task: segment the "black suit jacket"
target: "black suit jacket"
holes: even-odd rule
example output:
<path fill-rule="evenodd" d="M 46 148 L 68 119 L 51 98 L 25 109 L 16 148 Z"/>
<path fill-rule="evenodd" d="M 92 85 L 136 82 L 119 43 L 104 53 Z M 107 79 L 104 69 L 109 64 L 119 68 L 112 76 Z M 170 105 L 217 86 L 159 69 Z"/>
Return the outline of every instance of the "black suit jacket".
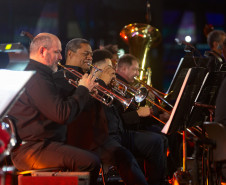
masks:
<path fill-rule="evenodd" d="M 81 148 L 89 150 L 93 150 L 102 145 L 108 134 L 107 120 L 104 111 L 102 103 L 98 101 L 91 96 L 90 95 L 89 99 L 84 108 L 78 116 L 75 121 L 69 124 L 67 134 L 67 144 Z M 64 76 L 64 70 L 61 70 L 53 74 L 54 79 L 61 94 L 66 97 L 76 91 L 76 88 L 72 85 L 68 83 Z M 66 71 L 66 76 L 68 79 L 72 79 L 76 82 L 78 78 Z M 73 66 L 65 66 L 75 70 L 83 74 L 81 68 Z"/>

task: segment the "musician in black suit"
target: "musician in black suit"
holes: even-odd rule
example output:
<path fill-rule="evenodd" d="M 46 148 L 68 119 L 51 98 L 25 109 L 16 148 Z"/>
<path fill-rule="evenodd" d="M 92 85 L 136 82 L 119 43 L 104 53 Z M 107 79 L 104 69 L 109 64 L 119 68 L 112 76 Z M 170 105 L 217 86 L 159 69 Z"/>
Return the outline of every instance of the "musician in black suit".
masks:
<path fill-rule="evenodd" d="M 225 61 L 226 59 L 226 37 L 223 43 L 223 50 L 222 48 L 223 52 L 223 54 Z"/>
<path fill-rule="evenodd" d="M 119 149 L 125 148 L 128 156 L 127 158 L 133 161 L 133 164 L 135 168 L 133 172 L 141 175 L 141 171 L 134 157 L 141 158 L 145 160 L 145 172 L 146 178 L 149 184 L 164 184 L 165 157 L 166 157 L 165 152 L 164 144 L 165 140 L 161 135 L 153 132 L 143 132 L 128 130 L 126 129 L 120 113 L 116 106 L 112 106 L 110 107 L 104 106 L 105 111 L 108 122 L 109 138 L 99 150 L 101 160 L 107 163 L 111 162 L 112 165 L 116 165 L 118 161 L 111 161 L 111 156 L 107 151 L 111 152 L 116 153 Z M 102 69 L 108 64 L 109 64 L 107 60 L 103 58 L 104 50 L 95 50 L 93 58 L 93 65 L 96 65 L 97 68 Z M 123 148 L 119 148 L 116 150 L 115 146 Z M 118 104 L 118 100 L 114 103 Z M 149 115 L 150 110 L 149 108 L 148 115 Z"/>
<path fill-rule="evenodd" d="M 78 134 L 77 141 L 72 141 L 75 145 L 93 152 L 98 155 L 103 163 L 116 166 L 123 180 L 127 184 L 148 184 L 137 162 L 132 153 L 146 158 L 148 162 L 153 161 L 153 166 L 151 166 L 147 163 L 148 182 L 151 184 L 161 184 L 164 177 L 164 162 L 162 154 L 163 153 L 162 149 L 163 141 L 150 135 L 144 134 L 125 132 L 122 122 L 117 110 L 113 106 L 109 107 L 104 105 L 90 97 L 90 99 L 87 105 L 87 113 L 81 115 L 80 121 L 83 119 L 84 128 L 83 126 L 75 128 L 69 128 L 69 132 L 71 132 L 76 136 Z M 88 46 L 90 45 L 78 41 L 82 39 L 73 39 L 66 45 L 66 64 L 70 64 L 70 66 L 66 65 L 66 66 L 74 69 L 78 68 L 82 72 L 86 65 L 81 65 L 82 57 L 81 53 L 86 53 L 84 49 L 84 45 Z M 102 73 L 95 72 L 99 79 L 98 83 L 103 87 L 107 88 L 110 81 L 115 75 L 115 71 L 111 66 L 110 59 L 111 57 L 106 54 L 105 50 L 101 50 L 102 54 L 98 56 L 103 58 L 97 58 L 98 53 L 94 52 L 94 59 L 99 61 L 98 63 L 94 63 L 102 69 Z M 55 78 L 59 83 L 62 78 L 62 84 L 66 84 L 67 80 L 63 82 L 64 76 L 60 70 L 57 74 L 57 78 Z M 70 53 L 73 51 L 76 56 L 78 57 L 70 58 Z M 63 90 L 63 85 L 59 85 L 59 89 Z M 84 60 L 83 64 L 89 61 Z M 73 61 L 75 59 L 80 62 Z M 67 138 L 71 140 L 73 138 Z M 90 103 L 95 102 L 97 103 Z"/>
<path fill-rule="evenodd" d="M 208 67 L 210 71 L 222 71 L 226 69 L 225 59 L 224 59 L 222 50 L 223 48 L 223 41 L 224 41 L 226 37 L 226 33 L 224 31 L 218 30 L 214 30 L 209 33 L 207 37 L 207 42 L 210 48 L 210 51 L 206 52 L 206 56 L 210 57 L 209 58 Z"/>
<path fill-rule="evenodd" d="M 216 102 L 215 119 L 216 122 L 221 123 L 225 125 L 226 125 L 226 113 L 225 109 L 226 101 L 226 95 L 225 97 L 226 91 L 226 78 L 225 78 L 222 83 L 217 96 Z M 223 54 L 226 60 L 226 39 L 225 39 L 222 46 Z"/>
<path fill-rule="evenodd" d="M 61 42 L 55 35 L 47 33 L 40 33 L 32 41 L 30 47 L 30 61 L 25 70 L 35 70 L 37 72 L 34 76 L 27 84 L 24 92 L 12 108 L 8 115 L 16 120 L 16 127 L 19 139 L 22 140 L 15 149 L 11 152 L 11 156 L 13 163 L 18 170 L 30 170 L 54 167 L 65 168 L 68 170 L 77 171 L 89 171 L 91 175 L 91 180 L 92 184 L 95 184 L 100 168 L 100 162 L 98 157 L 90 152 L 74 147 L 65 144 L 67 124 L 71 122 L 82 112 L 89 97 L 89 93 L 97 83 L 94 83 L 95 78 L 88 74 L 84 75 L 78 84 L 77 91 L 72 93 L 71 96 L 64 96 L 60 95 L 52 76 L 53 72 L 57 70 L 57 63 L 62 59 L 61 52 Z"/>

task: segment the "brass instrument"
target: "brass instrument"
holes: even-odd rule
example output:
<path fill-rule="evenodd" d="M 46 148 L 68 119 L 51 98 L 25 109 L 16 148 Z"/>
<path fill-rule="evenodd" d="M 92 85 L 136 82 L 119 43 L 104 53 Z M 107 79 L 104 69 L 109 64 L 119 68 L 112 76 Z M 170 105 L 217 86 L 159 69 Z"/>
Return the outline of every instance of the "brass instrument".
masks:
<path fill-rule="evenodd" d="M 112 88 L 115 91 L 124 96 L 126 96 L 127 93 L 132 94 L 130 95 L 134 96 L 135 101 L 138 103 L 142 102 L 147 96 L 148 91 L 147 90 L 145 87 L 141 87 L 136 89 L 136 88 L 133 87 L 128 84 L 126 84 L 122 81 L 118 79 L 116 79 L 114 84 Z M 121 93 L 122 92 L 124 93 Z"/>
<path fill-rule="evenodd" d="M 120 93 L 122 88 L 123 88 L 125 85 L 126 89 L 122 91 L 126 91 L 126 93 L 121 95 L 125 96 L 127 92 L 128 93 L 132 95 L 137 103 L 139 103 L 146 99 L 148 101 L 152 104 L 154 105 L 163 111 L 168 113 L 169 114 L 171 113 L 153 101 L 152 100 L 152 99 L 147 96 L 148 94 L 148 90 L 144 87 L 141 86 L 138 88 L 133 87 L 128 84 L 126 84 L 122 81 L 118 79 L 116 79 L 116 82 L 119 84 L 114 85 L 112 89 L 117 92 Z M 167 124 L 155 116 L 153 115 L 151 115 L 153 118 L 160 122 L 164 124 Z"/>
<path fill-rule="evenodd" d="M 135 77 L 135 80 L 139 81 L 137 82 L 139 83 L 143 86 L 150 92 L 151 92 L 160 100 L 165 103 L 172 108 L 174 107 L 168 102 L 163 98 L 165 98 L 169 95 L 158 90 L 153 87 L 148 85 L 144 82 Z"/>
<path fill-rule="evenodd" d="M 143 78 L 145 71 L 147 56 L 148 52 L 151 48 L 155 48 L 161 41 L 161 34 L 159 30 L 151 25 L 139 23 L 135 23 L 124 26 L 125 27 L 121 30 L 120 35 L 125 43 L 129 45 L 129 52 L 140 60 L 141 64 L 140 80 L 143 80 Z"/>
<path fill-rule="evenodd" d="M 147 96 L 147 89 L 144 87 L 142 87 L 138 89 L 133 88 L 133 87 L 126 84 L 122 81 L 118 79 L 113 79 L 111 82 L 111 86 L 112 90 L 113 90 L 119 94 L 125 97 L 128 92 L 134 96 L 135 101 L 139 103 L 143 101 Z M 88 65 L 92 67 L 94 70 L 94 74 L 98 71 L 102 71 L 104 70 L 100 69 L 94 65 L 93 65 L 89 63 Z"/>
<path fill-rule="evenodd" d="M 119 96 L 116 94 L 107 89 L 102 86 L 98 84 L 98 85 L 94 87 L 94 90 L 97 90 L 98 93 L 95 93 L 93 90 L 90 94 L 91 96 L 99 101 L 104 104 L 108 106 L 112 105 L 114 99 L 115 99 L 122 103 L 124 110 L 126 110 L 130 104 L 132 102 L 133 98 L 126 99 L 123 97 Z M 79 79 L 81 79 L 83 75 L 77 71 L 73 69 L 69 68 L 68 68 L 64 66 L 59 62 L 58 65 L 64 69 L 72 74 Z M 72 80 L 74 79 L 68 79 L 66 75 L 66 73 L 64 73 L 64 77 L 67 79 L 70 84 L 76 87 L 78 87 L 78 81 Z"/>

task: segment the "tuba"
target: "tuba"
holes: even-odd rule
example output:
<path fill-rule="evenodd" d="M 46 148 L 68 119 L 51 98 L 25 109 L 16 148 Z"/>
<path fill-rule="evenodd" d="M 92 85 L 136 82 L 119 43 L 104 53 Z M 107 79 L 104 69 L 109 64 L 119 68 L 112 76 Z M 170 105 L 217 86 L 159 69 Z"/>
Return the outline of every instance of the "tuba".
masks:
<path fill-rule="evenodd" d="M 161 41 L 161 35 L 160 31 L 156 28 L 148 24 L 138 23 L 135 23 L 127 25 L 121 30 L 120 35 L 126 44 L 129 45 L 129 53 L 133 55 L 139 59 L 140 61 L 141 70 L 139 78 L 142 81 L 145 74 L 145 68 L 147 64 L 146 60 L 147 60 L 148 51 L 152 48 L 155 48 Z"/>

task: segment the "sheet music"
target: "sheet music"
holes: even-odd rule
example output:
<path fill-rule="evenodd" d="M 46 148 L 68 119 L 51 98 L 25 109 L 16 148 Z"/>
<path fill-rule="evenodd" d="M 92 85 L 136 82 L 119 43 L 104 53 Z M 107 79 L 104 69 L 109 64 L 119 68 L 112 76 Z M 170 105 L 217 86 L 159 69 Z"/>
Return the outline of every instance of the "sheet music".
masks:
<path fill-rule="evenodd" d="M 164 126 L 162 130 L 161 131 L 162 133 L 167 134 L 173 118 L 176 110 L 178 106 L 180 100 L 186 84 L 191 71 L 191 69 L 190 67 L 186 75 L 183 83 L 178 96 L 176 102 L 174 106 L 171 114 L 169 119 L 165 125 Z"/>
<path fill-rule="evenodd" d="M 27 82 L 35 72 L 33 71 L 14 71 L 2 69 L 1 71 L 0 69 L 0 115 L 3 116 L 3 114 L 6 114 L 13 101 L 17 96 Z"/>

